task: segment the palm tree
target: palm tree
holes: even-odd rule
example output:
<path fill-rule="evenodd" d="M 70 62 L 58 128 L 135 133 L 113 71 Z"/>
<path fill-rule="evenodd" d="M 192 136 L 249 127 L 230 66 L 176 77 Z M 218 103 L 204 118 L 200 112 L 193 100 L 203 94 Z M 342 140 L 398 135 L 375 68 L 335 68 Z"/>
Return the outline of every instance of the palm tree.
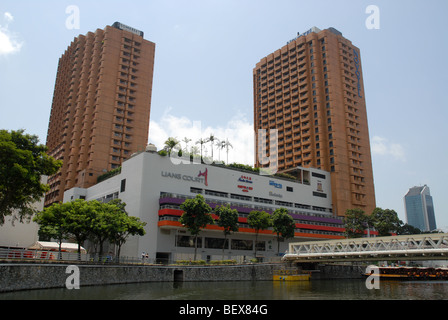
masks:
<path fill-rule="evenodd" d="M 185 150 L 186 153 L 188 153 L 188 143 L 193 139 L 190 139 L 186 137 L 183 138 L 185 139 L 181 140 L 186 143 Z"/>
<path fill-rule="evenodd" d="M 191 146 L 190 150 L 190 154 L 192 155 L 196 155 L 199 154 L 200 151 L 198 147 L 196 146 Z"/>
<path fill-rule="evenodd" d="M 209 137 L 208 139 L 207 137 L 207 142 L 210 142 L 211 144 L 211 155 L 213 161 L 213 145 L 215 140 L 217 140 L 217 137 L 214 136 L 212 132 Z"/>
<path fill-rule="evenodd" d="M 179 142 L 176 138 L 170 137 L 164 142 L 165 146 L 164 148 L 167 152 L 169 156 L 171 152 L 179 143 Z"/>
<path fill-rule="evenodd" d="M 232 144 L 229 142 L 227 138 L 226 139 L 226 140 L 223 145 L 222 148 L 226 148 L 227 160 L 227 165 L 228 163 L 228 155 L 229 147 L 233 148 Z"/>
<path fill-rule="evenodd" d="M 219 153 L 218 158 L 219 156 L 219 162 L 220 160 L 220 150 L 223 149 L 223 145 L 222 147 L 224 141 L 220 141 L 219 139 L 216 139 L 216 144 L 215 144 L 218 148 Z"/>
<path fill-rule="evenodd" d="M 202 153 L 203 145 L 208 141 L 205 139 L 200 138 L 197 142 L 196 140 L 196 144 L 200 144 L 201 148 L 200 146 L 201 160 L 202 162 Z"/>

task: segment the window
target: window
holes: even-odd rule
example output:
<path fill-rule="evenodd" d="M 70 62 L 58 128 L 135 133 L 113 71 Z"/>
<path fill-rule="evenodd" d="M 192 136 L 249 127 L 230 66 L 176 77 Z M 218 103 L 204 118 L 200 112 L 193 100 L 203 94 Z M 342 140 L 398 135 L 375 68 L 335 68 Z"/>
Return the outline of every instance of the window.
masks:
<path fill-rule="evenodd" d="M 126 187 L 126 179 L 122 179 L 121 182 L 120 192 L 124 192 Z"/>
<path fill-rule="evenodd" d="M 257 241 L 256 246 L 256 250 L 259 251 L 264 251 L 266 250 L 266 246 L 265 241 Z"/>
<path fill-rule="evenodd" d="M 195 237 L 193 236 L 187 236 L 177 235 L 176 238 L 176 246 L 179 247 L 195 247 Z M 197 246 L 198 248 L 202 248 L 202 239 L 203 238 L 199 237 L 197 239 Z"/>
<path fill-rule="evenodd" d="M 313 172 L 312 171 L 312 176 L 315 177 L 322 179 L 326 179 L 326 176 L 325 175 Z"/>
<path fill-rule="evenodd" d="M 190 192 L 193 193 L 198 194 L 202 194 L 202 189 L 198 188 L 190 187 Z"/>
<path fill-rule="evenodd" d="M 251 240 L 244 240 L 232 239 L 231 242 L 231 249 L 234 250 L 253 250 L 253 241 Z"/>
<path fill-rule="evenodd" d="M 313 191 L 313 196 L 325 198 L 327 198 L 327 195 L 325 193 L 317 192 Z"/>
<path fill-rule="evenodd" d="M 208 195 L 216 196 L 220 197 L 224 197 L 228 198 L 228 193 L 218 191 L 210 190 L 205 190 L 205 194 Z"/>
<path fill-rule="evenodd" d="M 204 247 L 206 248 L 215 249 L 223 249 L 223 247 L 226 249 L 228 249 L 229 245 L 228 246 L 229 240 L 227 239 L 225 240 L 221 238 L 205 238 L 205 243 Z M 226 241 L 225 245 L 224 242 L 224 241 Z"/>

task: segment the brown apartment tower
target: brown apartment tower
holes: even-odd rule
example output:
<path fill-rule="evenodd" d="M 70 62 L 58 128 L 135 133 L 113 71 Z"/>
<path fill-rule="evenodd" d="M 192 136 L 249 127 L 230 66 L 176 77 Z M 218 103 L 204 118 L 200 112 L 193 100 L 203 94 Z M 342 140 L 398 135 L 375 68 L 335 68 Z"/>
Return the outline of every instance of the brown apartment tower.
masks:
<path fill-rule="evenodd" d="M 143 32 L 115 21 L 113 25 L 76 37 L 59 60 L 46 143 L 52 157 L 63 160 L 63 166 L 57 174 L 49 178 L 50 191 L 46 195 L 45 202 L 46 206 L 63 200 L 64 191 L 74 187 L 86 188 L 95 184 L 98 177 L 108 171 L 120 167 L 121 163 L 135 152 L 144 149 L 147 143 L 148 137 L 155 50 L 155 44 L 143 38 Z"/>
<path fill-rule="evenodd" d="M 256 133 L 261 129 L 265 129 L 268 136 L 270 129 L 278 129 L 278 144 L 275 150 L 277 157 L 270 157 L 271 161 L 276 161 L 278 171 L 294 174 L 302 167 L 314 167 L 331 172 L 333 213 L 342 217 L 348 209 L 360 208 L 370 215 L 375 207 L 375 197 L 368 125 L 364 92 L 360 51 L 336 29 L 330 28 L 323 30 L 313 28 L 289 41 L 286 45 L 260 60 L 253 71 L 254 91 L 254 128 Z M 269 152 L 259 159 L 261 148 L 258 143 L 258 134 L 256 134 L 255 163 L 258 168 L 269 165 L 266 157 L 271 156 Z M 271 150 L 267 136 L 267 146 L 265 150 Z"/>

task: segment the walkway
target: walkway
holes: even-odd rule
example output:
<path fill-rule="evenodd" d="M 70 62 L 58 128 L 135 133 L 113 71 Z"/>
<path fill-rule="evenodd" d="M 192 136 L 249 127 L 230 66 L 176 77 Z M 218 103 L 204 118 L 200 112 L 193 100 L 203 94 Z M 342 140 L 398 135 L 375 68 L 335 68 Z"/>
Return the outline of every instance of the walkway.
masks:
<path fill-rule="evenodd" d="M 282 261 L 301 262 L 319 262 L 362 261 L 387 260 L 448 260 L 448 233 L 437 233 L 433 234 L 408 235 L 384 237 L 380 237 L 334 240 L 327 240 L 308 242 L 302 242 L 290 243 L 288 252 L 283 257 Z"/>

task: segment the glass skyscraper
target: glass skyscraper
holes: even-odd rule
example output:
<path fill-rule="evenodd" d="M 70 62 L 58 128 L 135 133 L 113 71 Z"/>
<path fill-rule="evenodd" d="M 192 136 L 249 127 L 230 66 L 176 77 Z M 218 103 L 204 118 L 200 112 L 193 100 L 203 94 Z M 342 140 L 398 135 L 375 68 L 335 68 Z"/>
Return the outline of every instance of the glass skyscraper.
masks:
<path fill-rule="evenodd" d="M 433 201 L 430 192 L 429 187 L 426 185 L 422 186 L 410 188 L 408 192 L 404 198 L 407 223 L 423 231 L 431 231 L 437 229 L 436 225 Z"/>

